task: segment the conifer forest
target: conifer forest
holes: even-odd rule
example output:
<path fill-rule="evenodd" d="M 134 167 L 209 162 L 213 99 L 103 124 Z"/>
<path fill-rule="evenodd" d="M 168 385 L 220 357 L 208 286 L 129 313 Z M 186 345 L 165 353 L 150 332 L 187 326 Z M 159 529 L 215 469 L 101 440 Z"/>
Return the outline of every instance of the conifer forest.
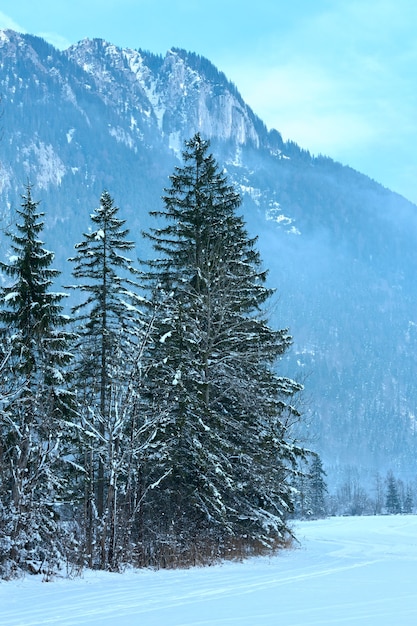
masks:
<path fill-rule="evenodd" d="M 270 327 L 267 304 L 272 294 L 254 238 L 250 238 L 239 212 L 240 198 L 209 150 L 209 143 L 198 134 L 185 143 L 182 165 L 175 167 L 163 196 L 162 208 L 151 213 L 154 226 L 142 234 L 154 250 L 150 258 L 138 260 L 123 215 L 108 190 L 104 190 L 93 213 L 87 215 L 70 260 L 72 283 L 56 292 L 60 272 L 54 269 L 54 254 L 43 240 L 43 213 L 29 181 L 24 187 L 15 225 L 9 230 L 9 255 L 0 261 L 0 270 L 6 277 L 0 295 L 0 577 L 9 578 L 22 572 L 53 571 L 64 565 L 71 573 L 89 567 L 118 571 L 126 565 L 164 567 L 212 563 L 219 559 L 263 553 L 286 545 L 291 535 L 289 521 L 296 505 L 295 486 L 308 478 L 310 461 L 319 484 L 316 508 L 322 514 L 325 487 L 320 459 L 295 439 L 294 426 L 301 419 L 300 402 L 302 384 L 280 374 L 279 361 L 293 342 L 288 330 Z"/>

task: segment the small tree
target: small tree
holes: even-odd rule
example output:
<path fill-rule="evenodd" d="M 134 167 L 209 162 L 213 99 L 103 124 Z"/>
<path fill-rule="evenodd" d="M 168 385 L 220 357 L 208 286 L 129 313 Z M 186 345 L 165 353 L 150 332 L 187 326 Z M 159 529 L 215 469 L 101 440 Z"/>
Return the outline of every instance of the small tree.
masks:
<path fill-rule="evenodd" d="M 392 472 L 390 471 L 387 476 L 386 483 L 387 488 L 386 495 L 386 509 L 388 513 L 392 514 L 396 514 L 401 513 L 401 503 L 399 495 L 398 490 L 397 482 Z"/>
<path fill-rule="evenodd" d="M 327 487 L 325 480 L 326 473 L 323 468 L 321 459 L 318 454 L 309 452 L 308 457 L 302 461 L 301 473 L 295 477 L 294 487 L 296 491 L 295 506 L 295 516 L 302 519 L 319 518 L 325 517 L 327 513 L 326 499 Z"/>
<path fill-rule="evenodd" d="M 407 514 L 411 514 L 413 511 L 413 496 L 412 489 L 410 485 L 407 486 L 407 487 L 403 505 L 403 513 Z"/>
<path fill-rule="evenodd" d="M 321 518 L 326 516 L 326 506 L 325 497 L 327 492 L 327 488 L 325 480 L 326 473 L 325 473 L 320 456 L 317 454 L 313 454 L 311 464 L 309 485 L 310 489 L 310 497 L 311 513 L 314 518 Z"/>

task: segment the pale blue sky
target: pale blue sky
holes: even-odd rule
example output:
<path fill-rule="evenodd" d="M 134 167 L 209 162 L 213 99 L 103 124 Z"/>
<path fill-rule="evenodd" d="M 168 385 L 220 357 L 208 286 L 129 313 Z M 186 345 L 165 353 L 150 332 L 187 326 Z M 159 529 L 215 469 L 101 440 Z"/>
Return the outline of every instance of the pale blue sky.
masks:
<path fill-rule="evenodd" d="M 140 48 L 163 54 L 171 47 L 180 47 L 207 57 L 235 83 L 245 100 L 269 127 L 278 129 L 285 139 L 291 139 L 314 154 L 325 154 L 366 174 L 417 203 L 417 3 L 412 0 L 222 0 L 56 0 L 2 0 L 0 7 L 0 26 L 39 35 L 62 48 L 83 38 L 101 37 L 121 47 Z"/>

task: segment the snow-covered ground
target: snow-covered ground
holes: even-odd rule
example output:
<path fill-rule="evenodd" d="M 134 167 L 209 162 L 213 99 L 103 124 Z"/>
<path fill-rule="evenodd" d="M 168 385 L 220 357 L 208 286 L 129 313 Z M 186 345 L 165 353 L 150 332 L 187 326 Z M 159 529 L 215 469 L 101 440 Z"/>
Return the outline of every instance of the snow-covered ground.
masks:
<path fill-rule="evenodd" d="M 311 626 L 321 625 L 412 626 L 417 625 L 417 516 L 385 516 L 376 517 L 333 518 L 321 521 L 297 523 L 295 529 L 301 544 L 295 549 L 281 553 L 277 557 L 251 559 L 243 563 L 228 563 L 213 567 L 174 571 L 130 571 L 121 575 L 88 571 L 83 578 L 42 583 L 38 576 L 0 584 L 0 626 L 70 625 L 109 626 Z"/>

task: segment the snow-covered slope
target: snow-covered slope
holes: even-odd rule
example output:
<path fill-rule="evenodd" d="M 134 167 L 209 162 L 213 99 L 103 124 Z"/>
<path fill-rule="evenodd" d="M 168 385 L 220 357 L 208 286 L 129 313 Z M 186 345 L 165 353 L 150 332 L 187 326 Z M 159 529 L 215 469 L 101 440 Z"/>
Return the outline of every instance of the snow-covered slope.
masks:
<path fill-rule="evenodd" d="M 80 578 L 42 583 L 40 576 L 0 584 L 0 623 L 4 626 L 159 626 L 337 626 L 414 626 L 417 621 L 417 594 L 415 588 L 415 573 L 417 566 L 417 516 L 383 516 L 377 517 L 335 518 L 319 521 L 299 523 L 296 528 L 300 543 L 294 550 L 283 552 L 272 558 L 256 558 L 240 563 L 228 563 L 211 567 L 172 571 L 129 571 L 122 574 L 87 572 Z"/>

